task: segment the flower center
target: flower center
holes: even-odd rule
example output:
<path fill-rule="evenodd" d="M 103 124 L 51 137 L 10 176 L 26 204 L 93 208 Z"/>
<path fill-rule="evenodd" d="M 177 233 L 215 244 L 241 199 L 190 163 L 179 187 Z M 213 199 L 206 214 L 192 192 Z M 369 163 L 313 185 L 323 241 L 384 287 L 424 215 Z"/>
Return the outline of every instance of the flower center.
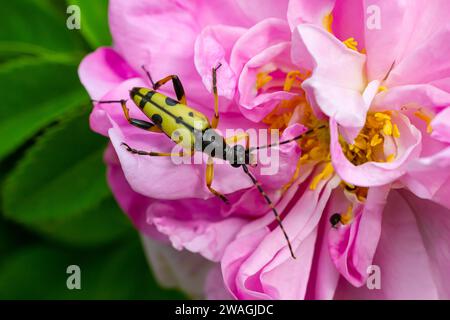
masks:
<path fill-rule="evenodd" d="M 270 129 L 278 129 L 282 132 L 290 125 L 294 123 L 298 123 L 303 125 L 309 129 L 315 129 L 315 130 L 299 139 L 298 143 L 302 151 L 302 155 L 298 161 L 295 171 L 290 181 L 282 188 L 283 192 L 287 190 L 298 177 L 302 166 L 308 163 L 324 163 L 320 172 L 315 175 L 310 185 L 310 189 L 315 189 L 321 180 L 329 178 L 334 172 L 331 162 L 330 150 L 329 146 L 330 142 L 330 135 L 327 121 L 318 119 L 307 101 L 305 94 L 301 86 L 302 82 L 310 76 L 310 72 L 305 74 L 295 70 L 286 74 L 283 85 L 283 91 L 298 93 L 294 97 L 288 100 L 282 100 L 262 121 L 269 126 Z M 269 73 L 260 73 L 257 75 L 256 88 L 258 90 L 269 85 L 273 78 Z"/>
<path fill-rule="evenodd" d="M 331 162 L 330 147 L 330 135 L 328 121 L 316 117 L 301 87 L 302 82 L 311 75 L 295 70 L 285 74 L 284 81 L 277 81 L 272 73 L 262 72 L 257 75 L 256 86 L 258 92 L 267 91 L 276 86 L 280 89 L 282 85 L 284 91 L 297 93 L 294 97 L 288 100 L 282 100 L 262 121 L 272 129 L 284 130 L 293 123 L 299 123 L 310 129 L 315 129 L 309 134 L 302 137 L 297 141 L 303 153 L 297 163 L 296 169 L 290 181 L 283 186 L 282 192 L 286 191 L 298 178 L 302 167 L 307 163 L 316 165 L 315 174 L 312 178 L 309 186 L 310 190 L 315 190 L 320 182 L 331 177 L 335 173 Z M 345 153 L 360 164 L 375 159 L 381 159 L 378 155 L 380 147 L 382 152 L 384 137 L 381 133 L 398 138 L 400 134 L 397 126 L 392 123 L 390 112 L 378 112 L 369 114 L 364 128 L 352 145 L 346 144 L 341 136 L 341 143 L 345 148 Z M 367 196 L 368 188 L 356 186 L 342 181 L 341 186 L 349 195 L 354 196 L 357 201 L 364 202 Z"/>
<path fill-rule="evenodd" d="M 392 122 L 392 112 L 388 111 L 380 112 L 368 113 L 365 125 L 355 140 L 353 144 L 348 144 L 340 135 L 340 143 L 344 153 L 349 161 L 356 165 L 360 165 L 370 161 L 379 162 L 390 162 L 394 160 L 396 155 L 395 153 L 385 155 L 384 144 L 386 137 L 399 138 L 400 134 L 399 130 L 396 124 Z"/>

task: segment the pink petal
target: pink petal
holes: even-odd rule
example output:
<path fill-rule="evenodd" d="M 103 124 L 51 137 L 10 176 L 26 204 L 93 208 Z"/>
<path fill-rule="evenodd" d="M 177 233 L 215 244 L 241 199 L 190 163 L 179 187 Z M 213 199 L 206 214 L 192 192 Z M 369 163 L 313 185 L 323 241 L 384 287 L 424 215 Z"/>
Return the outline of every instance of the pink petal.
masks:
<path fill-rule="evenodd" d="M 450 29 L 444 29 L 434 33 L 427 39 L 411 52 L 409 52 L 402 61 L 397 64 L 390 74 L 386 84 L 388 87 L 412 84 L 424 84 L 446 78 L 450 77 L 450 62 L 447 55 L 450 51 Z"/>
<path fill-rule="evenodd" d="M 450 143 L 450 107 L 448 107 L 436 115 L 432 122 L 431 121 L 431 126 L 433 130 L 431 134 L 431 135 L 434 139 L 441 140 L 439 141 Z"/>
<path fill-rule="evenodd" d="M 240 8 L 253 23 L 261 21 L 268 18 L 273 18 L 286 19 L 286 14 L 289 1 L 285 0 L 260 0 L 256 2 L 255 1 L 239 0 L 234 0 Z"/>
<path fill-rule="evenodd" d="M 238 38 L 245 32 L 244 28 L 220 25 L 205 27 L 195 41 L 195 52 L 194 61 L 197 70 L 202 77 L 203 83 L 208 90 L 212 91 L 212 73 L 211 69 L 221 63 L 222 65 L 218 71 L 218 94 L 231 100 L 234 96 L 235 90 L 237 83 L 235 74 L 228 64 L 230 58 L 231 50 Z"/>
<path fill-rule="evenodd" d="M 424 199 L 429 199 L 439 203 L 445 207 L 450 208 L 450 200 L 448 196 L 450 189 L 450 147 L 448 147 L 432 155 L 426 157 L 422 157 L 413 161 L 408 165 L 406 174 L 401 180 L 403 184 L 417 196 Z"/>
<path fill-rule="evenodd" d="M 402 37 L 406 37 L 412 31 L 408 28 L 406 31 L 402 22 L 405 16 L 409 13 L 411 8 L 417 6 L 411 6 L 396 0 L 370 0 L 365 2 L 365 10 L 371 9 L 369 14 L 366 10 L 366 20 L 371 18 L 373 24 L 375 18 L 379 20 L 380 24 L 379 27 L 374 23 L 370 29 L 366 27 L 365 34 L 365 38 L 367 57 L 367 68 L 368 78 L 382 80 L 386 75 L 394 62 L 398 58 L 399 44 Z"/>
<path fill-rule="evenodd" d="M 258 94 L 255 86 L 258 72 L 266 65 L 271 65 L 274 69 L 280 66 L 279 61 L 282 61 L 283 65 L 287 61 L 290 49 L 290 42 L 283 42 L 264 50 L 248 61 L 241 73 L 238 86 L 240 96 L 239 100 L 241 113 L 249 119 L 256 122 L 260 122 L 266 116 L 283 100 L 288 100 L 294 97 L 297 94 L 280 90 L 279 90 L 268 93 L 262 93 Z"/>
<path fill-rule="evenodd" d="M 148 237 L 162 241 L 167 241 L 166 237 L 160 234 L 153 225 L 148 224 L 145 217 L 145 213 L 147 209 L 154 200 L 143 196 L 133 191 L 126 180 L 115 152 L 111 144 L 109 144 L 104 156 L 107 166 L 107 177 L 109 185 L 119 205 L 131 220 L 135 227 Z"/>
<path fill-rule="evenodd" d="M 448 298 L 448 290 L 444 288 L 448 282 L 448 267 L 449 253 L 439 256 L 448 249 L 448 244 L 440 239 L 434 243 L 439 237 L 448 234 L 448 219 L 442 220 L 441 212 L 435 213 L 435 208 L 426 203 L 426 207 L 417 208 L 414 202 L 410 202 L 409 197 L 403 192 L 392 191 L 388 199 L 383 218 L 381 235 L 377 250 L 372 264 L 380 266 L 381 276 L 381 290 L 370 290 L 365 286 L 354 288 L 345 280 L 340 282 L 335 298 L 340 299 L 437 299 L 441 288 L 442 293 L 447 292 L 442 298 Z M 437 226 L 435 222 L 445 222 L 445 226 Z M 436 277 L 436 270 L 440 270 L 440 277 Z M 426 226 L 422 225 L 421 221 L 426 221 Z M 445 280 L 442 284 L 438 282 Z"/>
<path fill-rule="evenodd" d="M 206 280 L 205 289 L 206 298 L 209 300 L 232 300 L 233 298 L 227 289 L 225 285 L 220 266 L 221 265 L 217 264 L 209 272 Z"/>
<path fill-rule="evenodd" d="M 298 160 L 301 155 L 301 150 L 296 142 L 292 142 L 278 147 L 269 148 L 272 150 L 264 149 L 260 150 L 258 154 L 259 163 L 258 164 L 259 171 L 257 177 L 260 183 L 275 190 L 281 188 L 290 181 L 296 169 Z M 306 131 L 307 129 L 303 126 L 297 123 L 295 123 L 287 127 L 283 132 L 278 141 L 285 141 L 297 136 Z"/>
<path fill-rule="evenodd" d="M 224 251 L 227 246 L 234 238 L 237 233 L 246 222 L 242 219 L 234 218 L 230 218 L 215 222 L 200 219 L 196 219 L 188 222 L 179 220 L 179 218 L 174 218 L 162 216 L 166 211 L 174 210 L 174 206 L 163 206 L 159 205 L 151 208 L 152 215 L 158 216 L 154 218 L 149 218 L 148 222 L 154 224 L 158 231 L 168 236 L 174 248 L 178 250 L 186 249 L 191 252 L 200 254 L 207 259 L 213 261 L 219 261 L 222 256 Z M 181 210 L 182 206 L 176 209 Z M 198 210 L 201 211 L 200 207 Z"/>
<path fill-rule="evenodd" d="M 403 18 L 401 28 L 403 35 L 399 46 L 400 50 L 398 50 L 399 55 L 396 60 L 399 62 L 404 59 L 418 48 L 425 43 L 435 35 L 440 33 L 441 30 L 448 29 L 449 21 L 450 3 L 445 0 L 437 0 L 431 2 L 426 0 L 420 0 L 415 2 L 414 6 L 408 4 L 403 8 L 404 14 L 397 16 L 397 21 Z"/>
<path fill-rule="evenodd" d="M 125 60 L 112 49 L 108 48 L 99 48 L 94 52 L 86 56 L 81 63 L 78 71 L 80 80 L 88 92 L 91 98 L 96 100 L 100 99 L 108 92 L 127 79 L 137 77 L 137 73 L 125 62 Z"/>
<path fill-rule="evenodd" d="M 408 85 L 395 87 L 376 95 L 371 106 L 372 110 L 378 109 L 383 111 L 387 108 L 391 110 L 399 110 L 411 107 L 420 108 L 418 107 L 427 108 L 434 110 L 440 107 L 445 107 L 450 105 L 450 93 L 446 92 L 431 85 L 422 84 L 424 85 Z"/>
<path fill-rule="evenodd" d="M 145 75 L 140 66 L 145 65 L 151 73 L 154 80 L 156 81 L 170 74 L 178 74 L 185 87 L 187 98 L 200 103 L 207 92 L 202 83 L 194 65 L 194 45 L 197 35 L 201 29 L 192 12 L 174 1 L 142 1 L 138 0 L 124 1 L 112 0 L 109 5 L 109 16 L 110 28 L 114 42 L 114 47 L 134 69 L 140 71 L 143 77 Z"/>
<path fill-rule="evenodd" d="M 406 173 L 406 167 L 407 163 L 419 155 L 421 146 L 421 132 L 411 125 L 407 117 L 398 115 L 396 123 L 401 133 L 401 137 L 397 141 L 397 154 L 395 160 L 391 162 L 367 162 L 361 165 L 355 166 L 347 159 L 342 150 L 339 140 L 339 135 L 337 123 L 334 119 L 330 118 L 331 148 L 331 153 L 333 165 L 335 170 L 340 177 L 347 182 L 359 186 L 371 187 L 374 186 L 381 186 L 392 182 L 399 178 Z"/>
<path fill-rule="evenodd" d="M 290 62 L 289 52 L 290 42 L 290 33 L 288 25 L 285 21 L 272 18 L 263 21 L 250 28 L 236 43 L 232 51 L 230 61 L 230 67 L 238 77 L 238 84 L 240 111 L 249 119 L 255 122 L 259 122 L 282 100 L 292 98 L 294 94 L 280 90 L 267 93 L 258 94 L 256 87 L 256 82 L 257 74 L 263 69 L 266 71 L 273 71 L 277 69 L 290 71 L 294 68 Z"/>
<path fill-rule="evenodd" d="M 258 23 L 249 29 L 236 43 L 231 53 L 230 62 L 230 66 L 235 73 L 239 74 L 246 63 L 257 54 L 262 52 L 265 49 L 271 47 L 280 43 L 290 41 L 290 31 L 286 22 L 280 19 L 270 18 Z"/>
<path fill-rule="evenodd" d="M 443 0 L 430 1 L 424 0 L 415 1 L 414 5 L 410 5 L 410 3 L 398 0 L 393 1 L 389 0 L 372 0 L 366 2 L 366 8 L 370 5 L 374 5 L 380 8 L 381 24 L 379 29 L 375 28 L 367 28 L 366 33 L 366 44 L 368 59 L 368 73 L 369 79 L 377 79 L 381 80 L 387 73 L 394 61 L 398 65 L 418 48 L 419 48 L 430 39 L 448 26 L 448 22 L 450 9 L 450 2 Z M 416 70 L 420 76 L 422 68 Z M 439 56 L 439 52 L 434 51 L 435 54 Z M 393 74 L 397 71 L 394 67 Z M 420 61 L 427 63 L 425 59 Z M 384 30 L 389 30 L 388 34 Z"/>
<path fill-rule="evenodd" d="M 298 65 L 304 68 L 313 70 L 312 76 L 303 82 L 302 86 L 307 94 L 308 100 L 315 109 L 333 118 L 344 127 L 360 128 L 364 125 L 366 113 L 369 106 L 365 102 L 362 96 L 365 86 L 365 82 L 363 74 L 365 60 L 365 56 L 347 48 L 344 44 L 319 27 L 311 25 L 299 25 L 294 32 L 292 52 L 292 60 Z"/>
<path fill-rule="evenodd" d="M 450 299 L 450 278 L 448 271 L 450 267 L 450 213 L 449 207 L 445 208 L 429 201 L 425 201 L 418 198 L 408 192 L 402 192 L 402 195 L 407 202 L 417 221 L 418 229 L 420 231 L 423 241 L 431 266 L 431 271 L 433 275 L 440 299 Z M 448 198 L 448 191 L 445 193 Z"/>
<path fill-rule="evenodd" d="M 331 13 L 335 2 L 335 0 L 318 0 L 314 1 L 304 0 L 291 0 L 288 7 L 287 16 L 291 30 L 293 30 L 298 24 L 303 23 L 309 23 L 314 24 L 318 26 L 323 26 L 324 19 L 327 15 Z"/>
<path fill-rule="evenodd" d="M 94 103 L 94 108 L 90 115 L 90 125 L 92 130 L 106 136 L 108 135 L 108 131 L 113 125 L 113 123 L 117 123 L 122 127 L 124 131 L 138 134 L 144 132 L 150 137 L 155 134 L 147 132 L 132 126 L 128 122 L 125 117 L 122 109 L 119 103 L 105 104 Z M 122 82 L 101 97 L 101 100 L 114 100 L 129 99 L 129 90 L 134 87 L 140 87 L 146 84 L 139 78 L 133 78 Z M 135 104 L 129 100 L 126 105 L 130 110 L 130 116 L 140 119 L 145 119 L 145 117 Z"/>
<path fill-rule="evenodd" d="M 371 265 L 378 243 L 381 231 L 382 214 L 390 188 L 390 185 L 376 188 L 370 188 L 366 202 L 362 205 L 354 209 L 354 218 L 350 225 L 342 226 L 335 230 L 329 231 L 329 248 L 331 257 L 341 275 L 347 279 L 353 286 L 362 286 L 367 276 L 366 270 Z M 338 212 L 343 212 L 342 208 L 338 208 Z"/>
<path fill-rule="evenodd" d="M 204 299 L 205 295 L 204 288 L 209 272 L 214 268 L 214 264 L 197 254 L 193 254 L 187 251 L 178 251 L 167 245 L 162 244 L 149 238 L 143 236 L 142 240 L 145 252 L 153 273 L 160 284 L 167 288 L 176 288 L 180 289 L 189 295 L 192 299 Z"/>
<path fill-rule="evenodd" d="M 271 212 L 261 219 L 245 226 L 236 240 L 229 245 L 222 261 L 222 271 L 224 275 L 226 285 L 236 298 L 241 299 L 303 299 L 306 293 L 313 256 L 318 223 L 325 205 L 330 196 L 331 192 L 339 183 L 339 179 L 333 178 L 329 181 L 322 181 L 315 190 L 307 189 L 296 203 L 289 207 L 288 212 L 283 221 L 286 231 L 290 236 L 297 259 L 292 259 L 287 248 L 286 242 L 278 228 L 272 231 L 267 230 L 266 224 L 274 220 Z M 289 204 L 289 200 L 294 190 L 288 189 L 287 200 L 283 199 L 278 206 L 281 213 L 282 208 Z M 286 270 L 298 270 L 298 272 L 290 273 Z"/>
<path fill-rule="evenodd" d="M 335 36 L 342 41 L 344 41 L 349 38 L 354 38 L 358 43 L 357 47 L 360 51 L 365 48 L 365 31 L 367 30 L 366 25 L 365 9 L 364 2 L 359 0 L 355 1 L 341 0 L 337 0 L 332 12 L 333 19 L 332 26 L 332 31 Z"/>
<path fill-rule="evenodd" d="M 313 300 L 328 300 L 333 299 L 340 275 L 330 256 L 329 241 L 330 233 L 336 231 L 331 228 L 329 220 L 331 215 L 337 212 L 342 212 L 348 209 L 348 200 L 340 188 L 338 188 L 333 191 L 324 211 L 319 225 L 318 234 L 310 277 L 307 294 L 304 299 Z"/>

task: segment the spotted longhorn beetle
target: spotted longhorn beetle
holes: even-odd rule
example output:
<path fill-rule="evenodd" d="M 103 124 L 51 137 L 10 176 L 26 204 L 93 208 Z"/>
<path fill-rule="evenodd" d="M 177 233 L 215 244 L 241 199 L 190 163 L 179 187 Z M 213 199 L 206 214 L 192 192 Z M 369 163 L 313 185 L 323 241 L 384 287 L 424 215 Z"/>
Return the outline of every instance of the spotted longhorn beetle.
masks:
<path fill-rule="evenodd" d="M 211 193 L 223 200 L 225 203 L 229 203 L 226 197 L 212 187 L 214 173 L 213 158 L 219 158 L 227 161 L 235 168 L 241 167 L 261 194 L 271 209 L 280 228 L 287 242 L 291 256 L 296 259 L 288 236 L 284 228 L 279 214 L 271 200 L 255 177 L 249 170 L 247 165 L 251 165 L 250 155 L 253 151 L 289 143 L 311 133 L 313 128 L 293 138 L 280 142 L 250 148 L 248 134 L 225 138 L 216 131 L 219 121 L 217 82 L 217 71 L 222 64 L 212 68 L 212 89 L 214 97 L 214 114 L 211 121 L 202 113 L 188 106 L 183 86 L 177 75 L 170 75 L 154 83 L 148 70 L 142 66 L 152 85 L 152 89 L 139 87 L 135 87 L 130 90 L 130 98 L 151 122 L 130 117 L 129 110 L 126 105 L 127 100 L 114 100 L 92 101 L 99 104 L 120 103 L 125 117 L 131 125 L 148 131 L 164 133 L 176 143 L 182 146 L 183 151 L 176 153 L 166 153 L 150 151 L 137 150 L 124 143 L 126 150 L 134 154 L 145 156 L 184 156 L 184 154 L 192 154 L 196 151 L 206 153 L 208 157 L 206 172 L 206 184 Z M 177 100 L 157 92 L 160 87 L 171 80 Z M 187 130 L 191 136 L 190 139 L 181 139 L 182 136 L 175 132 L 180 129 Z M 245 138 L 245 147 L 237 144 L 232 147 L 228 144 Z M 222 152 L 217 152 L 218 148 Z"/>

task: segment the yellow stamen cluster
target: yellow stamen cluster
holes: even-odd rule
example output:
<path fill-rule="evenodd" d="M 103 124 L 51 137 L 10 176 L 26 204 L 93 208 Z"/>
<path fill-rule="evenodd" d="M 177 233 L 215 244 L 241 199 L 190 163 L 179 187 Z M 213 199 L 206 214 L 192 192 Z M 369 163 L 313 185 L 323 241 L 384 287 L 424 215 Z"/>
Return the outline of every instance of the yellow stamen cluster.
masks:
<path fill-rule="evenodd" d="M 385 137 L 390 136 L 394 138 L 400 138 L 400 133 L 397 125 L 392 122 L 391 112 L 388 111 L 384 112 L 368 113 L 365 126 L 361 131 L 355 140 L 353 144 L 349 144 L 340 136 L 340 142 L 345 155 L 354 165 L 360 165 L 369 161 L 384 162 L 392 162 L 395 158 L 395 154 L 385 156 L 384 151 L 384 141 Z"/>
<path fill-rule="evenodd" d="M 310 75 L 295 70 L 287 73 L 283 86 L 283 90 L 298 93 L 294 98 L 282 101 L 262 120 L 272 129 L 278 129 L 282 131 L 295 120 L 306 127 L 315 130 L 299 139 L 298 143 L 302 151 L 302 155 L 298 161 L 295 172 L 289 182 L 283 186 L 282 192 L 286 191 L 298 178 L 302 167 L 309 163 L 317 165 L 317 170 L 310 183 L 309 188 L 314 191 L 321 181 L 328 179 L 333 176 L 334 172 L 330 154 L 330 135 L 327 121 L 318 119 L 311 108 L 301 87 L 301 83 Z M 381 134 L 399 137 L 398 127 L 392 122 L 389 112 L 369 114 L 365 129 L 360 134 L 353 145 L 348 145 L 344 143 L 347 156 L 360 162 L 366 161 L 371 158 L 379 159 L 374 155 L 379 153 L 378 149 L 383 149 L 384 138 Z M 342 186 L 346 191 L 354 194 L 359 201 L 364 202 L 367 197 L 368 188 L 355 186 L 342 181 Z M 262 72 L 257 75 L 256 87 L 258 90 L 269 84 L 272 80 L 272 75 Z M 343 221 L 349 222 L 353 219 L 352 212 L 352 206 L 343 217 Z M 392 161 L 395 156 L 390 154 L 385 161 Z"/>
<path fill-rule="evenodd" d="M 309 104 L 305 104 L 299 111 L 297 114 L 298 118 L 298 122 L 309 128 L 315 128 L 316 130 L 298 140 L 298 142 L 302 151 L 302 155 L 297 164 L 296 170 L 290 182 L 284 186 L 283 190 L 287 190 L 291 183 L 296 180 L 300 173 L 300 169 L 303 165 L 311 162 L 316 163 L 324 162 L 327 164 L 322 171 L 315 177 L 311 183 L 310 188 L 314 190 L 322 179 L 327 179 L 333 173 L 331 163 L 330 149 L 329 148 L 330 140 L 329 129 L 326 121 L 317 119 Z"/>
<path fill-rule="evenodd" d="M 291 180 L 283 187 L 283 191 L 287 190 L 294 181 L 298 178 L 300 171 L 300 167 L 304 164 L 310 162 L 325 162 L 324 169 L 314 178 L 309 188 L 315 189 L 318 183 L 323 179 L 329 178 L 333 171 L 330 159 L 330 154 L 329 145 L 330 141 L 329 130 L 327 126 L 327 121 L 317 119 L 307 100 L 300 84 L 311 75 L 308 73 L 304 74 L 297 70 L 287 73 L 283 86 L 283 90 L 288 91 L 295 90 L 298 94 L 293 98 L 289 100 L 282 100 L 263 120 L 264 123 L 268 124 L 271 129 L 278 129 L 283 131 L 290 123 L 295 112 L 296 121 L 310 129 L 321 128 L 314 131 L 298 140 L 299 145 L 302 150 L 302 155 L 297 164 L 296 170 Z M 267 84 L 268 75 L 260 73 L 257 79 L 257 87 Z"/>
<path fill-rule="evenodd" d="M 288 126 L 294 111 L 298 106 L 302 106 L 307 104 L 305 96 L 303 91 L 301 88 L 301 84 L 310 74 L 302 74 L 299 70 L 289 72 L 286 76 L 283 88 L 284 91 L 290 91 L 295 88 L 299 93 L 295 97 L 289 100 L 283 100 L 263 119 L 263 123 L 270 125 L 270 129 L 279 129 L 282 131 Z M 267 75 L 261 75 L 260 78 L 257 77 L 257 87 L 259 86 L 258 79 L 262 83 L 266 84 L 272 80 L 272 77 L 266 74 Z M 260 75 L 261 73 L 257 74 Z"/>
<path fill-rule="evenodd" d="M 270 113 L 263 119 L 263 123 L 268 124 L 270 129 L 280 129 L 282 132 L 288 125 L 292 116 L 292 108 L 295 108 L 296 105 L 294 101 L 289 101 L 289 104 L 283 106 L 279 105 Z"/>

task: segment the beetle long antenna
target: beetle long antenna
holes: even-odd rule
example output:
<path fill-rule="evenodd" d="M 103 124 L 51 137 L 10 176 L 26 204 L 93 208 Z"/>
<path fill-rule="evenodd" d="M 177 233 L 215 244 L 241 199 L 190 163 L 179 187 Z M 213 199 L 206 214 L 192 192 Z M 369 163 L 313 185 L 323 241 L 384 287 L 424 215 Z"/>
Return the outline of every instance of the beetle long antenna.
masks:
<path fill-rule="evenodd" d="M 270 207 L 274 214 L 276 220 L 287 242 L 292 258 L 296 258 L 293 251 L 291 243 L 287 234 L 284 228 L 279 214 L 274 205 L 262 188 L 260 184 L 254 176 L 249 170 L 247 166 L 243 163 L 242 167 L 245 173 L 249 176 L 253 183 L 257 188 L 260 193 L 264 198 L 267 203 Z"/>
<path fill-rule="evenodd" d="M 270 144 L 266 145 L 253 147 L 249 148 L 249 152 L 256 150 L 258 150 L 286 144 L 296 140 L 300 139 L 306 135 L 307 135 L 317 130 L 319 130 L 326 127 L 326 125 L 322 125 L 318 127 L 313 129 L 310 129 L 303 133 L 293 138 L 280 142 Z"/>
<path fill-rule="evenodd" d="M 119 103 L 126 102 L 126 100 L 91 100 L 91 102 L 95 103 L 104 104 L 115 103 Z"/>
<path fill-rule="evenodd" d="M 149 80 L 152 85 L 153 89 L 155 86 L 155 84 L 150 73 L 146 68 L 145 65 L 141 65 L 142 70 L 143 69 L 147 76 Z"/>

